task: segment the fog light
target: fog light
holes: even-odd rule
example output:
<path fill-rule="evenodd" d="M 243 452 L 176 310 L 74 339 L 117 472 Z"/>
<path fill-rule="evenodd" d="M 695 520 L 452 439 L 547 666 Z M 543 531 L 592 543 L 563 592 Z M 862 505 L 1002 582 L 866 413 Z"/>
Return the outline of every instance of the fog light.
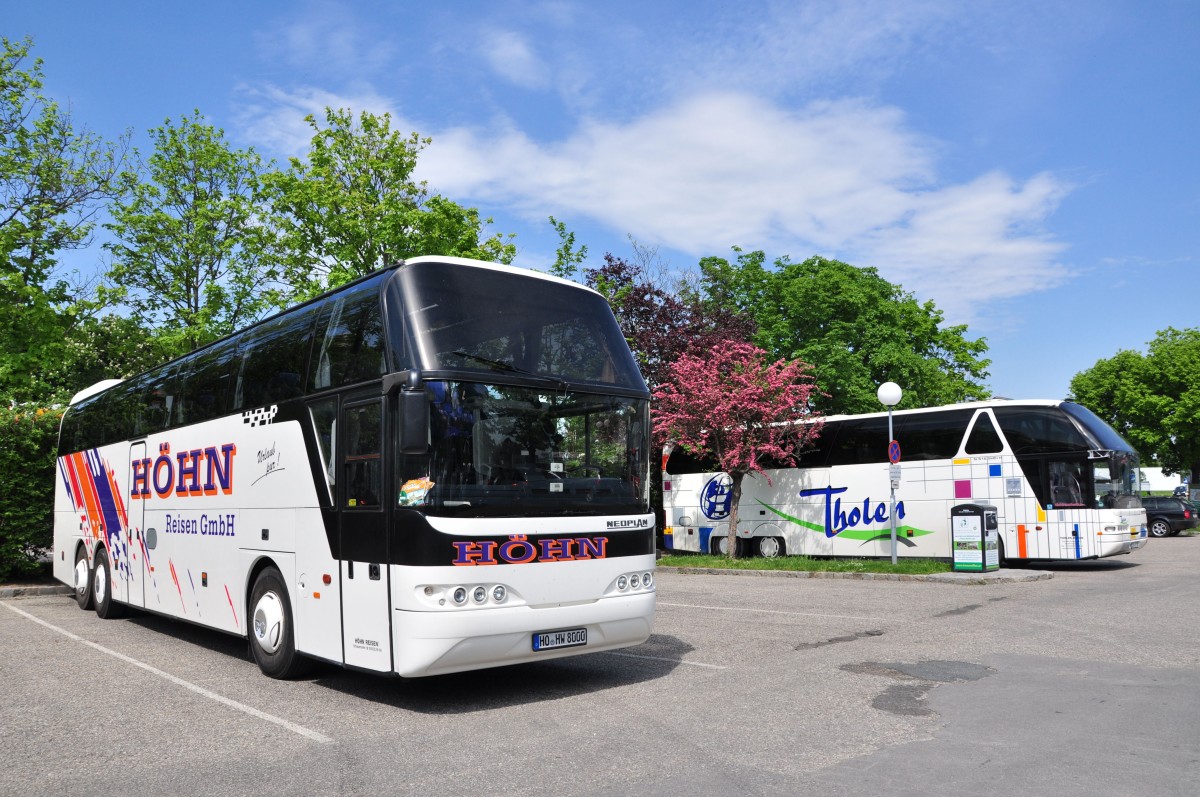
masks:
<path fill-rule="evenodd" d="M 631 589 L 635 589 L 639 588 L 640 584 L 640 579 L 638 574 L 632 574 L 630 577 L 630 585 Z"/>
<path fill-rule="evenodd" d="M 625 591 L 628 586 L 628 581 L 627 576 L 623 575 L 618 578 L 617 582 L 617 586 L 620 591 Z"/>
<path fill-rule="evenodd" d="M 473 591 L 473 598 L 476 603 L 483 604 L 487 599 L 487 589 L 483 586 L 477 586 Z"/>
<path fill-rule="evenodd" d="M 643 574 L 642 579 L 642 583 L 645 588 L 650 588 L 653 582 L 653 578 L 651 573 L 648 572 Z"/>
<path fill-rule="evenodd" d="M 493 600 L 497 603 L 502 603 L 506 598 L 506 588 L 500 584 L 494 587 L 492 594 Z"/>
<path fill-rule="evenodd" d="M 467 600 L 467 593 L 466 589 L 462 587 L 455 588 L 453 595 L 453 600 L 455 604 L 460 605 L 465 604 Z"/>

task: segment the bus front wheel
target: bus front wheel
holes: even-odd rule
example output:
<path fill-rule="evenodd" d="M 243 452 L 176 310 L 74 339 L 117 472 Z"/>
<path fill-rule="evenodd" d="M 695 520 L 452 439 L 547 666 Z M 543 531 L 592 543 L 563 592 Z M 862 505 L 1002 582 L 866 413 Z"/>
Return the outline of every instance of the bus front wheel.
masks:
<path fill-rule="evenodd" d="M 728 537 L 723 534 L 718 537 L 713 538 L 711 544 L 711 554 L 721 556 L 729 556 Z M 739 537 L 735 539 L 735 548 L 737 557 L 742 557 L 746 555 L 746 541 Z"/>
<path fill-rule="evenodd" d="M 250 623 L 249 636 L 252 653 L 262 672 L 267 676 L 278 679 L 288 679 L 298 676 L 305 668 L 306 661 L 295 650 L 293 618 L 287 591 L 282 575 L 275 568 L 267 568 L 261 572 L 255 581 L 250 600 Z"/>
<path fill-rule="evenodd" d="M 91 580 L 92 584 L 92 598 L 96 614 L 102 619 L 116 619 L 125 616 L 125 606 L 114 600 L 113 595 L 113 575 L 106 549 L 101 548 L 97 551 Z"/>
<path fill-rule="evenodd" d="M 81 546 L 77 551 L 74 570 L 74 582 L 75 598 L 80 609 L 87 610 L 94 608 L 93 598 L 92 571 L 88 563 L 86 550 Z"/>

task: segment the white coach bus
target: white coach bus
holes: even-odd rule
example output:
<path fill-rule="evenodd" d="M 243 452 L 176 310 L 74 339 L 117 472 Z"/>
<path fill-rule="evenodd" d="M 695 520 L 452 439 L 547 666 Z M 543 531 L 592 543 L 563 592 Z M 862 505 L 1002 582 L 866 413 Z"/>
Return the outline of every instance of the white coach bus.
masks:
<path fill-rule="evenodd" d="M 1146 514 L 1139 501 L 1138 454 L 1115 431 L 1086 408 L 1068 401 L 993 401 L 893 412 L 893 438 L 899 442 L 901 479 L 896 490 L 897 555 L 951 559 L 950 510 L 961 503 L 994 506 L 999 526 L 1000 560 L 1088 559 L 1132 552 L 1146 543 Z M 887 413 L 827 417 L 813 446 L 801 454 L 797 465 L 746 476 L 739 508 L 738 543 L 744 554 L 866 557 L 890 556 L 892 548 L 888 422 Z M 730 478 L 703 460 L 668 446 L 663 455 L 664 546 L 667 550 L 726 553 Z"/>
<path fill-rule="evenodd" d="M 63 417 L 59 445 L 53 557 L 56 578 L 74 587 L 79 605 L 109 619 L 131 606 L 249 638 L 257 663 L 269 677 L 294 677 L 310 658 L 374 672 L 419 676 L 553 658 L 638 644 L 649 637 L 654 609 L 654 518 L 649 496 L 649 393 L 605 299 L 585 287 L 532 271 L 448 257 L 425 257 L 384 269 L 127 381 L 103 383 L 77 395 Z"/>

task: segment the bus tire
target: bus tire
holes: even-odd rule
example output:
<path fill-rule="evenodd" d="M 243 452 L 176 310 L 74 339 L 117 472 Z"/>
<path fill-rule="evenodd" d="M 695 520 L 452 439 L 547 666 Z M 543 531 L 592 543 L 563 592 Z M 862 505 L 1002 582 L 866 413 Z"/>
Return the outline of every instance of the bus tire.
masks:
<path fill-rule="evenodd" d="M 89 610 L 94 607 L 92 578 L 93 574 L 87 560 L 86 548 L 80 546 L 77 550 L 75 561 L 74 578 L 75 599 L 80 609 Z"/>
<path fill-rule="evenodd" d="M 755 550 L 758 556 L 766 558 L 775 558 L 785 555 L 785 544 L 781 537 L 757 537 L 755 540 Z"/>
<path fill-rule="evenodd" d="M 726 534 L 718 537 L 713 537 L 710 543 L 711 551 L 713 555 L 722 556 L 728 556 L 728 542 Z M 746 541 L 739 536 L 735 541 L 736 556 L 740 558 L 745 556 L 748 547 Z"/>
<path fill-rule="evenodd" d="M 251 651 L 256 662 L 265 675 L 278 679 L 289 679 L 299 676 L 306 668 L 307 660 L 298 654 L 295 648 L 293 616 L 287 591 L 282 575 L 273 567 L 268 567 L 260 572 L 254 583 L 250 598 L 248 614 L 250 627 L 248 633 Z"/>
<path fill-rule="evenodd" d="M 125 606 L 114 599 L 113 594 L 113 587 L 114 583 L 112 569 L 105 548 L 97 549 L 91 580 L 92 584 L 92 593 L 95 612 L 102 619 L 118 619 L 126 615 Z"/>

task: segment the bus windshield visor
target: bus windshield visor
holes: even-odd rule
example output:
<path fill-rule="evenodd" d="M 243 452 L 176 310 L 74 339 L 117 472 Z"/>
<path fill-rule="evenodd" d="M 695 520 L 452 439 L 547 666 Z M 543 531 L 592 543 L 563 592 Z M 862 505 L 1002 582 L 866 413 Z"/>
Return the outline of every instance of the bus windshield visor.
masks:
<path fill-rule="evenodd" d="M 649 512 L 648 402 L 644 399 L 456 381 L 435 381 L 426 384 L 431 400 L 431 448 L 428 457 L 405 457 L 400 464 L 399 505 L 419 508 L 432 515 L 475 517 L 637 514 Z"/>
<path fill-rule="evenodd" d="M 598 294 L 578 286 L 504 270 L 425 261 L 400 269 L 390 302 L 402 304 L 406 341 L 393 349 L 406 351 L 404 367 L 417 367 L 427 371 L 483 372 L 489 375 L 534 376 L 576 383 L 593 383 L 645 394 L 647 389 L 607 302 Z"/>

